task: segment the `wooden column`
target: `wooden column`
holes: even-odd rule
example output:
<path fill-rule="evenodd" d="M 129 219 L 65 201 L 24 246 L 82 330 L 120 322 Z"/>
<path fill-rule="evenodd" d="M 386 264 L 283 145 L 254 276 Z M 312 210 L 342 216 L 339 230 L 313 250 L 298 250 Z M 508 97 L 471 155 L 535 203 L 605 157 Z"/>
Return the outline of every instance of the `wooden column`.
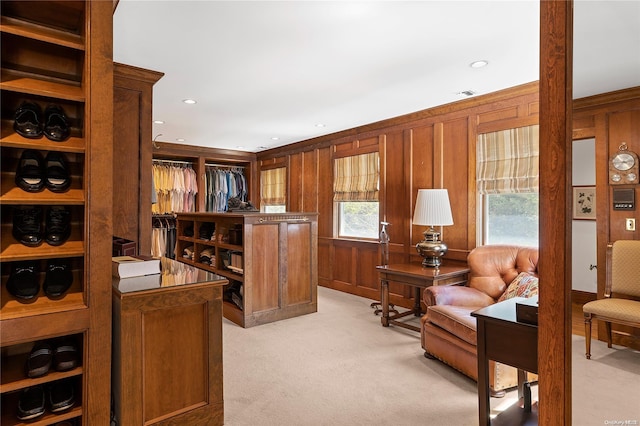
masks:
<path fill-rule="evenodd" d="M 543 0 L 540 4 L 540 182 L 540 251 L 539 268 L 541 287 L 539 298 L 539 347 L 546 350 L 538 352 L 539 378 L 539 425 L 571 424 L 571 301 L 571 220 L 570 213 L 572 117 L 572 25 L 573 1 L 560 2 Z"/>
<path fill-rule="evenodd" d="M 119 237 L 136 241 L 139 254 L 149 255 L 151 251 L 151 210 L 152 148 L 152 95 L 153 85 L 165 74 L 130 66 L 114 63 L 114 82 L 113 157 L 113 234 Z"/>

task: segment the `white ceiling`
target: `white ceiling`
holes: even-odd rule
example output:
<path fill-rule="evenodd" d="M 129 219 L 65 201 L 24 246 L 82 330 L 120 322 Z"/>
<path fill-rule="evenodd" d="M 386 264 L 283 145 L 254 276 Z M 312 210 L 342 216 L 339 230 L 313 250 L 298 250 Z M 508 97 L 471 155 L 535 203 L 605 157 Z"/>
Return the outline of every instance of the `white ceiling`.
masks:
<path fill-rule="evenodd" d="M 468 90 L 483 94 L 539 79 L 539 2 L 533 1 L 188 1 L 120 0 L 114 15 L 114 61 L 166 73 L 154 87 L 153 118 L 166 123 L 153 125 L 153 136 L 158 141 L 255 152 L 464 99 L 457 93 Z M 574 98 L 640 85 L 640 1 L 596 1 L 578 0 L 574 7 Z M 490 62 L 486 68 L 473 69 L 468 64 L 481 58 Z M 190 97 L 198 102 L 188 106 L 181 101 Z"/>

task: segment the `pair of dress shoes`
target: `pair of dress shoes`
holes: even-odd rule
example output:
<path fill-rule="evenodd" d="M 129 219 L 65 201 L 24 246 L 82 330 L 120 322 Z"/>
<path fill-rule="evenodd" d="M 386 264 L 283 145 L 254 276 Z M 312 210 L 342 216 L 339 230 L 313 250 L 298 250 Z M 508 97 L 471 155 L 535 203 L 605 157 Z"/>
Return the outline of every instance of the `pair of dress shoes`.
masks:
<path fill-rule="evenodd" d="M 28 302 L 34 300 L 37 296 L 40 289 L 39 276 L 39 269 L 37 261 L 29 260 L 31 261 L 19 261 L 13 263 L 11 272 L 7 282 L 7 290 L 18 300 L 22 302 Z M 52 299 L 60 298 L 71 287 L 73 280 L 73 276 L 70 264 L 66 259 L 51 259 L 47 262 L 45 278 L 43 284 L 43 288 L 46 295 Z"/>
<path fill-rule="evenodd" d="M 24 137 L 34 139 L 42 137 L 43 134 L 52 141 L 61 142 L 67 139 L 70 135 L 70 128 L 67 117 L 62 108 L 57 105 L 50 105 L 44 110 L 44 116 L 41 109 L 38 104 L 31 102 L 23 102 L 15 112 L 14 129 L 18 134 Z"/>
<path fill-rule="evenodd" d="M 78 365 L 78 351 L 76 345 L 70 338 L 66 337 L 49 341 L 41 341 L 36 343 L 31 350 L 26 363 L 26 368 L 27 376 L 31 378 L 35 378 L 44 376 L 51 370 L 62 372 L 71 370 Z"/>
<path fill-rule="evenodd" d="M 49 151 L 45 159 L 38 150 L 27 149 L 23 151 L 18 164 L 15 177 L 15 184 L 26 192 L 41 192 L 45 187 L 54 192 L 63 192 L 69 189 L 71 183 L 71 179 L 65 157 L 61 152 Z"/>
<path fill-rule="evenodd" d="M 31 247 L 36 247 L 40 245 L 44 239 L 49 245 L 56 246 L 62 245 L 70 237 L 71 231 L 71 214 L 70 209 L 66 206 L 53 206 L 49 207 L 46 213 L 46 221 L 44 227 L 42 221 L 44 213 L 42 206 L 16 206 L 13 212 L 13 223 L 12 234 L 14 238 L 24 245 Z"/>
<path fill-rule="evenodd" d="M 35 419 L 45 414 L 45 406 L 49 406 L 51 413 L 58 413 L 66 410 L 72 407 L 75 402 L 73 379 L 65 379 L 54 382 L 49 386 L 41 385 L 32 386 L 23 390 L 18 403 L 17 418 L 22 421 Z"/>

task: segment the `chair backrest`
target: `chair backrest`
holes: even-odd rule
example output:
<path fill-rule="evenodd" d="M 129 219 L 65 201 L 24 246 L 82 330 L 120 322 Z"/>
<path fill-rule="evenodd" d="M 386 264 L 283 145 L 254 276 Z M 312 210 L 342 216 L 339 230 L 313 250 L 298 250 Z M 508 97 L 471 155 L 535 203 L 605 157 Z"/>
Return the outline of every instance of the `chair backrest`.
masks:
<path fill-rule="evenodd" d="M 608 263 L 607 268 L 607 287 L 614 293 L 622 294 L 631 296 L 640 297 L 640 240 L 616 240 L 609 249 L 607 259 Z"/>
<path fill-rule="evenodd" d="M 505 291 L 510 283 L 522 272 L 527 272 L 537 276 L 538 254 L 538 248 L 507 245 L 486 245 L 477 247 L 469 253 L 467 260 L 470 270 L 468 286 L 483 292 L 497 300 Z"/>

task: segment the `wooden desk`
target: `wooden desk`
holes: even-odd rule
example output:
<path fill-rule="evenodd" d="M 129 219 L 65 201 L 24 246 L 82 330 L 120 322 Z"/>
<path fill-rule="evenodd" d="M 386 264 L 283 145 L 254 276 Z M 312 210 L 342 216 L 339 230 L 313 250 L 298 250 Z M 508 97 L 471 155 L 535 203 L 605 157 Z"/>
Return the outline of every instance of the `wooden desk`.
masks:
<path fill-rule="evenodd" d="M 466 283 L 469 271 L 469 268 L 463 265 L 444 264 L 437 269 L 422 266 L 420 262 L 408 263 L 379 266 L 376 267 L 380 277 L 381 284 L 382 326 L 387 327 L 391 324 L 401 327 L 420 332 L 419 328 L 397 320 L 412 314 L 418 316 L 422 315 L 421 304 L 421 289 L 434 285 L 462 285 Z M 411 286 L 415 288 L 415 300 L 413 309 L 405 312 L 392 315 L 389 314 L 389 283 L 390 281 Z"/>
<path fill-rule="evenodd" d="M 112 387 L 118 423 L 123 426 L 204 424 L 221 426 L 224 422 L 223 399 L 222 319 L 222 290 L 228 280 L 221 276 L 166 258 L 161 258 L 162 273 L 140 277 L 113 280 L 113 346 Z"/>
<path fill-rule="evenodd" d="M 518 368 L 519 398 L 523 396 L 524 371 L 538 373 L 537 357 L 538 353 L 538 326 L 516 321 L 516 302 L 527 300 L 522 298 L 513 298 L 478 310 L 470 314 L 477 319 L 478 392 L 479 398 L 479 425 L 503 424 L 508 425 L 538 425 L 537 405 L 532 406 L 530 411 L 523 409 L 516 404 L 512 407 L 499 415 L 491 421 L 490 416 L 489 385 L 489 359 Z"/>

